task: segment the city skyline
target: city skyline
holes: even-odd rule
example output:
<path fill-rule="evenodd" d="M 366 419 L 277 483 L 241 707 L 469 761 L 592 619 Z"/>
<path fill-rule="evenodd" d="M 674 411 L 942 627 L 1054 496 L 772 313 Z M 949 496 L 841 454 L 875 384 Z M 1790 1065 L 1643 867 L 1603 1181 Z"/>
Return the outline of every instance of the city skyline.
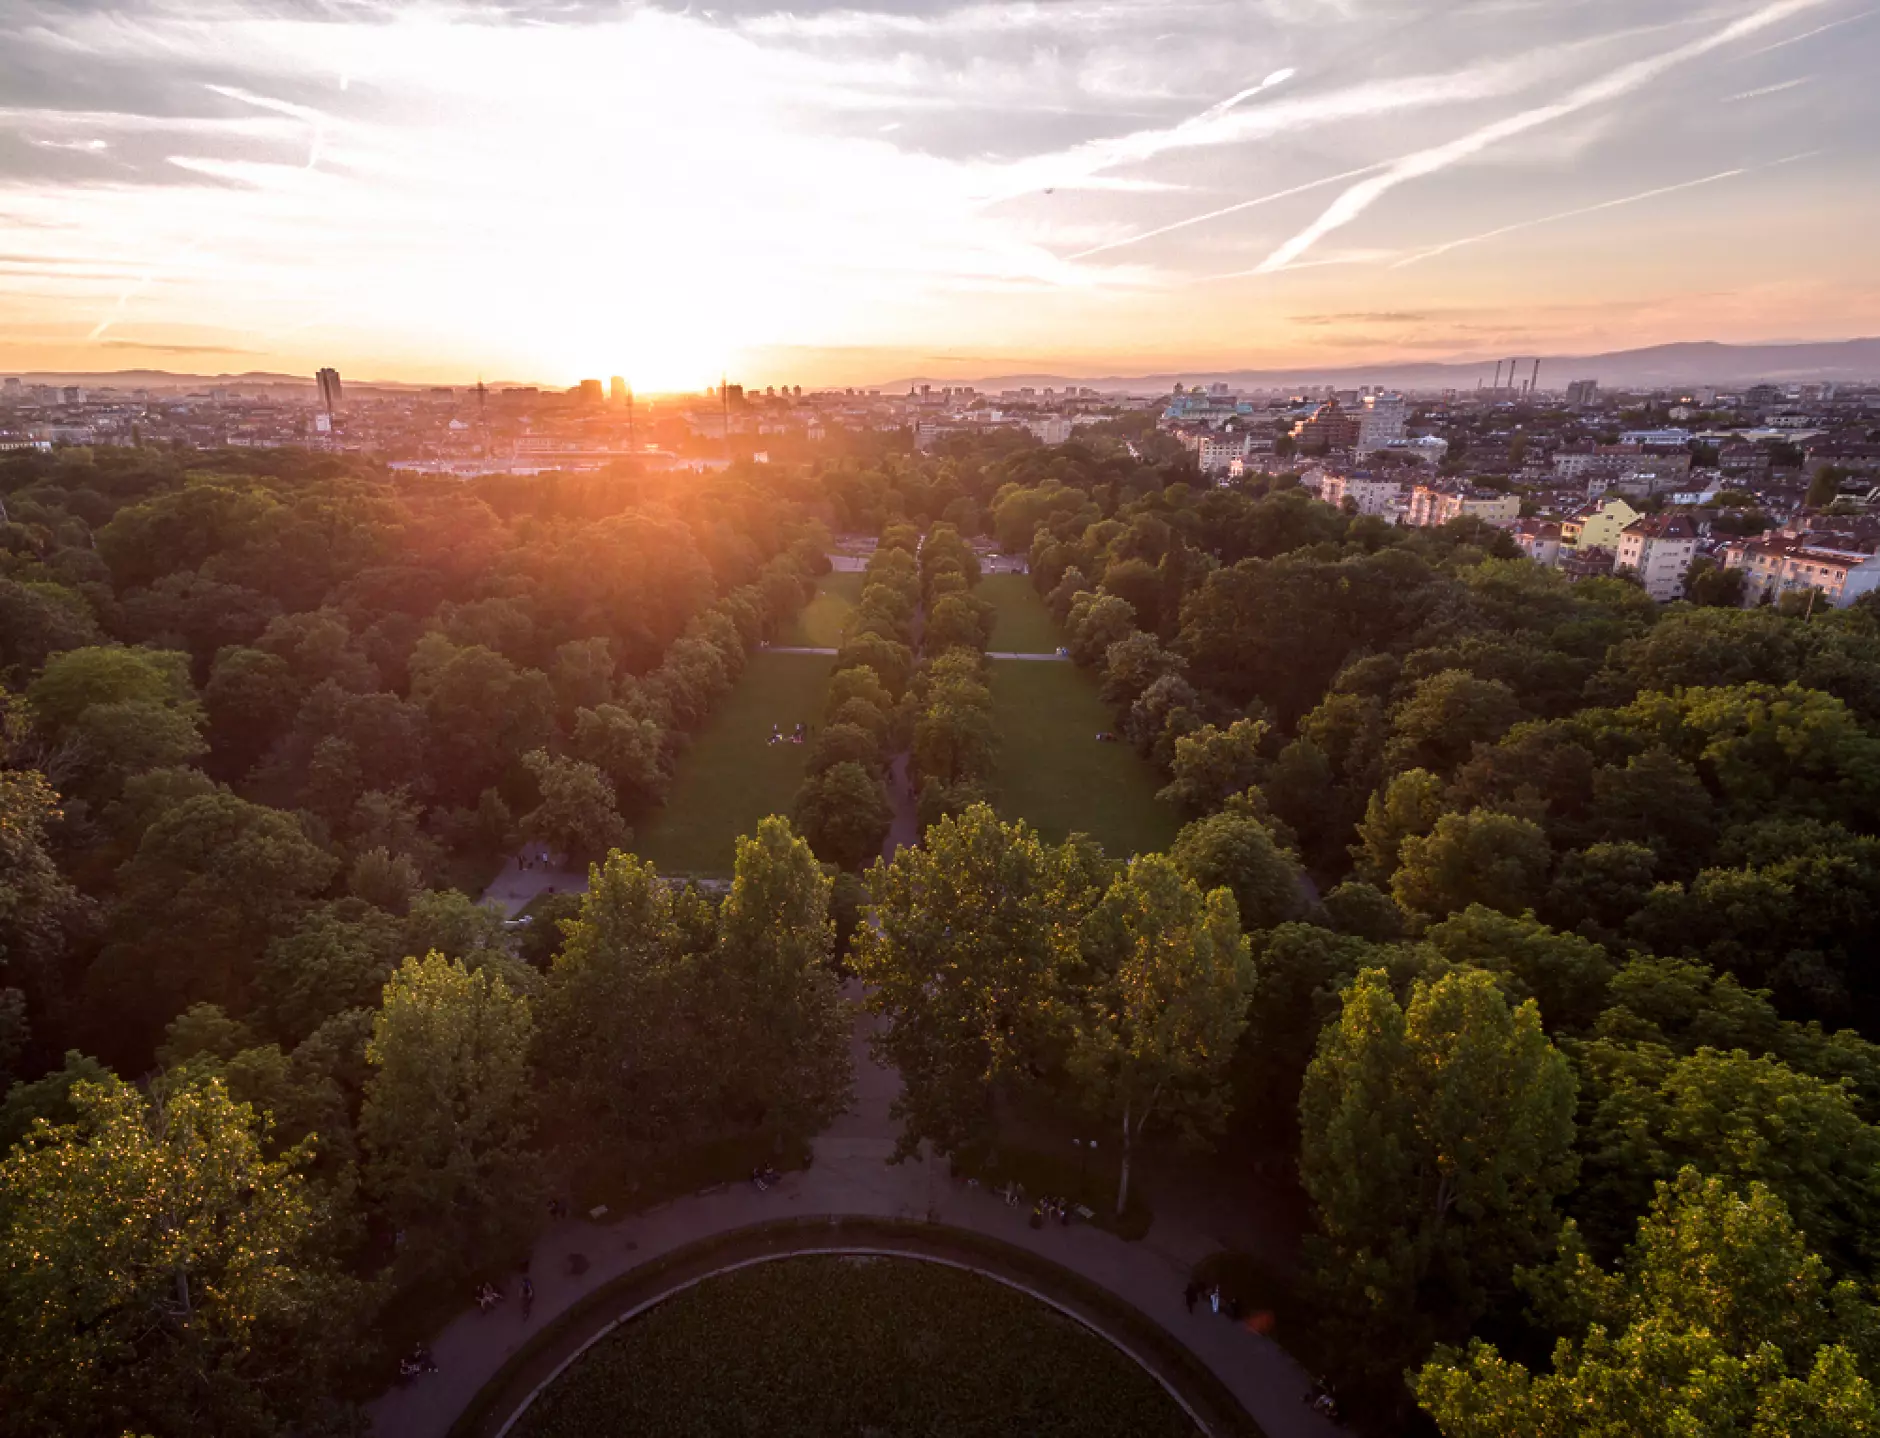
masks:
<path fill-rule="evenodd" d="M 1845 0 L 1541 9 L 1512 0 L 1426 13 L 1401 5 L 1074 0 L 1024 5 L 738 3 L 686 14 L 653 6 L 146 3 L 110 10 L 0 0 L 0 371 L 171 368 L 340 373 L 393 381 L 478 371 L 556 383 L 620 373 L 639 391 L 702 386 L 726 370 L 838 385 L 1048 368 L 1064 375 L 1296 367 L 1608 350 L 1697 338 L 1741 343 L 1840 339 L 1880 331 L 1880 287 L 1859 263 L 1880 212 L 1864 140 L 1876 131 L 1880 17 Z"/>

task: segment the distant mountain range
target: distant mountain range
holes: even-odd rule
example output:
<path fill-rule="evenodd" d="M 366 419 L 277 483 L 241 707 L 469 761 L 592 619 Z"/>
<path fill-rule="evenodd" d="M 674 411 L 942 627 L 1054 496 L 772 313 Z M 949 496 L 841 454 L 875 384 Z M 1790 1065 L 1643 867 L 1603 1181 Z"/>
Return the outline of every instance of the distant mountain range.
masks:
<path fill-rule="evenodd" d="M 101 388 L 165 390 L 197 390 L 207 388 L 271 388 L 282 387 L 313 392 L 316 387 L 313 376 L 256 371 L 210 375 L 141 369 L 105 372 L 19 372 L 18 377 L 24 384 L 96 387 Z M 361 391 L 410 392 L 425 390 L 441 382 L 357 381 L 341 376 L 348 388 Z M 511 387 L 515 382 L 500 381 L 487 383 L 491 390 Z"/>
<path fill-rule="evenodd" d="M 1609 388 L 1647 388 L 1701 384 L 1730 386 L 1756 383 L 1880 382 L 1880 337 L 1790 344 L 1732 345 L 1714 342 L 1675 343 L 1592 355 L 1541 355 L 1541 389 L 1559 391 L 1571 380 L 1592 379 Z M 1294 386 L 1375 384 L 1408 389 L 1468 389 L 1492 383 L 1498 361 L 1485 361 L 1388 361 L 1360 366 L 1250 370 L 1206 370 L 1092 378 L 1041 373 L 989 376 L 975 382 L 983 389 L 1077 385 L 1108 391 L 1161 392 L 1176 384 L 1225 383 L 1245 390 Z M 884 389 L 922 383 L 975 383 L 922 376 Z M 1532 372 L 1533 354 L 1521 357 L 1516 378 L 1524 382 Z"/>
<path fill-rule="evenodd" d="M 1604 388 L 1652 388 L 1697 384 L 1736 386 L 1754 383 L 1880 382 L 1880 337 L 1787 344 L 1732 345 L 1714 342 L 1683 342 L 1590 355 L 1541 355 L 1541 389 L 1559 392 L 1571 380 L 1594 379 Z M 920 384 L 972 384 L 982 389 L 1082 386 L 1108 391 L 1151 393 L 1168 391 L 1174 384 L 1225 383 L 1242 389 L 1273 389 L 1297 386 L 1374 384 L 1414 390 L 1469 389 L 1492 382 L 1497 361 L 1386 361 L 1367 365 L 1250 370 L 1203 370 L 1094 377 L 1043 372 L 990 375 L 975 379 L 919 375 L 880 385 L 885 392 Z M 24 383 L 160 390 L 222 388 L 283 387 L 312 391 L 312 376 L 262 372 L 208 375 L 139 370 L 79 373 L 30 372 L 18 375 Z M 345 380 L 350 389 L 407 392 L 429 387 L 419 383 Z M 1524 381 L 1532 371 L 1533 355 L 1521 356 L 1516 379 Z M 513 382 L 492 382 L 490 389 L 506 388 Z"/>

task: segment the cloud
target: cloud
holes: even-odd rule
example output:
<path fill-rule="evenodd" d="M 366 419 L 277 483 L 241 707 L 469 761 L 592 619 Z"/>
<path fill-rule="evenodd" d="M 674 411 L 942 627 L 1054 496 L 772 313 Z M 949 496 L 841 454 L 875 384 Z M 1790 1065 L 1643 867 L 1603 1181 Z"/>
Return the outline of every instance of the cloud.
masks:
<path fill-rule="evenodd" d="M 1297 315 L 1289 317 L 1293 323 L 1306 326 L 1340 326 L 1350 324 L 1382 324 L 1393 325 L 1425 322 L 1435 317 L 1433 312 L 1388 311 L 1374 312 L 1359 311 L 1338 313 Z"/>
<path fill-rule="evenodd" d="M 163 343 L 117 338 L 108 338 L 97 341 L 98 347 L 177 354 L 217 354 L 262 355 L 267 351 L 224 345 Z"/>
<path fill-rule="evenodd" d="M 1427 177 L 1530 130 L 1631 93 L 1674 68 L 1821 5 L 1827 0 L 1776 0 L 1697 40 L 1617 68 L 1594 80 L 1575 87 L 1558 101 L 1518 112 L 1442 144 L 1406 156 L 1392 163 L 1383 173 L 1363 180 L 1343 193 L 1312 222 L 1272 251 L 1256 269 L 1257 273 L 1285 269 L 1327 235 L 1351 223 L 1392 190 L 1412 180 Z"/>

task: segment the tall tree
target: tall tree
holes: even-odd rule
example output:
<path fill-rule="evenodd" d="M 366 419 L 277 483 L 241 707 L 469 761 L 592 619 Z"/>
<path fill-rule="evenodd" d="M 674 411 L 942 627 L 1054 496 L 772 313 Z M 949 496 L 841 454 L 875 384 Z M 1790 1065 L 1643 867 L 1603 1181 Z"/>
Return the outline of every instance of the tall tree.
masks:
<path fill-rule="evenodd" d="M 0 1430 L 12 1434 L 107 1433 L 269 1435 L 325 1431 L 338 1413 L 342 1366 L 355 1357 L 364 1290 L 336 1265 L 326 1213 L 301 1176 L 309 1148 L 271 1159 L 265 1150 L 266 1120 L 231 1100 L 219 1081 L 178 1086 L 150 1099 L 113 1077 L 73 1089 L 74 1122 L 40 1126 L 0 1164 L 0 1386 Z"/>
<path fill-rule="evenodd" d="M 1491 974 L 1462 968 L 1434 982 L 1416 981 L 1407 1007 L 1399 1005 L 1382 970 L 1366 970 L 1345 992 L 1341 1016 L 1325 1030 L 1302 1089 L 1300 1176 L 1315 1205 L 1318 1231 L 1312 1246 L 1315 1281 L 1377 1374 L 1395 1372 L 1433 1337 L 1462 1335 L 1516 1264 L 1537 1257 L 1557 1228 L 1552 1203 L 1573 1181 L 1574 1079 L 1566 1061 L 1549 1043 L 1532 1000 L 1512 1009 Z"/>
<path fill-rule="evenodd" d="M 358 1125 L 367 1155 L 365 1187 L 405 1236 L 400 1262 L 410 1273 L 449 1271 L 518 1237 L 532 1218 L 538 1185 L 535 1162 L 528 1149 L 534 1106 L 529 1060 L 533 1023 L 527 1002 L 486 970 L 472 971 L 435 953 L 407 960 L 390 981 L 366 1051 L 372 1068 Z"/>
<path fill-rule="evenodd" d="M 722 1056 L 716 1035 L 703 1027 L 698 1011 L 702 978 L 679 930 L 670 893 L 652 865 L 617 851 L 592 870 L 578 917 L 564 924 L 564 942 L 545 980 L 538 1011 L 537 1049 L 541 1068 L 596 1132 L 653 1144 L 696 1133 L 717 1085 Z"/>
<path fill-rule="evenodd" d="M 902 1123 L 899 1153 L 912 1156 L 924 1139 L 946 1154 L 983 1145 L 991 1139 L 993 1098 L 998 1086 L 1028 1082 L 1033 1060 L 1061 1027 L 1067 967 L 1078 962 L 1071 937 L 1108 882 L 1101 856 L 1082 846 L 1047 847 L 1027 825 L 1002 825 L 988 805 L 978 804 L 932 825 L 919 848 L 904 848 L 868 874 L 875 921 L 858 929 L 851 961 L 870 989 L 867 1005 L 888 1021 L 874 1042 L 880 1055 L 900 1072 L 905 1087 L 893 1110 Z"/>
<path fill-rule="evenodd" d="M 1082 951 L 1098 975 L 1078 1018 L 1068 1063 L 1086 1102 L 1121 1127 L 1121 1166 L 1115 1212 L 1120 1216 L 1127 1206 L 1132 1157 L 1151 1119 L 1171 1121 L 1187 1138 L 1220 1126 L 1228 1104 L 1227 1070 L 1246 1020 L 1255 973 L 1231 893 L 1218 887 L 1206 893 L 1163 855 L 1138 857 L 1112 884 L 1083 926 Z"/>
<path fill-rule="evenodd" d="M 738 840 L 732 888 L 720 911 L 713 977 L 725 997 L 730 1030 L 729 1063 L 737 1097 L 750 1105 L 777 1140 L 811 1136 L 843 1110 L 850 1092 L 849 1018 L 832 965 L 834 927 L 829 915 L 830 883 L 807 844 L 779 815 L 762 820 L 755 835 Z"/>
<path fill-rule="evenodd" d="M 1465 1351 L 1441 1348 L 1413 1380 L 1419 1402 L 1448 1438 L 1675 1438 L 1688 1434 L 1781 1438 L 1849 1438 L 1880 1433 L 1880 1398 L 1860 1368 L 1880 1314 L 1852 1283 L 1834 1284 L 1777 1197 L 1758 1183 L 1739 1191 L 1688 1168 L 1661 1184 L 1620 1273 L 1604 1273 L 1590 1258 L 1569 1224 L 1554 1266 L 1524 1277 L 1543 1314 L 1566 1332 L 1553 1350 L 1551 1372 L 1536 1373 L 1478 1340 Z"/>
<path fill-rule="evenodd" d="M 614 785 L 596 765 L 581 760 L 552 756 L 540 748 L 523 756 L 523 764 L 536 779 L 542 802 L 521 820 L 525 831 L 577 863 L 594 859 L 630 841 L 631 832 L 618 813 Z"/>

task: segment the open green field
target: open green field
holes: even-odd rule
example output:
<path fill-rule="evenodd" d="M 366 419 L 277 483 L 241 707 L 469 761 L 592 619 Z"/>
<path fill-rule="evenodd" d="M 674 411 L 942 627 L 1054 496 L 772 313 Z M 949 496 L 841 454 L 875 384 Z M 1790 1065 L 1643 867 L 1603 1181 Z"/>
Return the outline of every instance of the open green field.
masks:
<path fill-rule="evenodd" d="M 808 745 L 767 744 L 773 723 L 789 732 L 798 721 L 816 722 L 834 662 L 830 657 L 759 652 L 752 655 L 739 684 L 681 760 L 671 795 L 663 808 L 636 827 L 633 849 L 668 875 L 728 876 L 734 857 L 735 839 L 753 832 L 759 820 L 773 813 L 789 813 L 803 777 Z"/>
<path fill-rule="evenodd" d="M 999 1438 L 1011 1434 L 1095 1438 L 1190 1438 L 1196 1427 L 1153 1377 L 1107 1341 L 1037 1300 L 989 1279 L 938 1264 L 896 1258 L 817 1256 L 773 1260 L 707 1279 L 624 1324 L 578 1359 L 521 1417 L 517 1438 L 610 1438 L 614 1435 L 656 1434 L 679 1438 L 756 1434 L 777 1438 L 870 1434 L 882 1438 Z"/>
<path fill-rule="evenodd" d="M 836 648 L 843 642 L 843 631 L 849 615 L 859 603 L 865 576 L 859 572 L 834 572 L 820 577 L 814 597 L 773 642 L 792 647 Z"/>
<path fill-rule="evenodd" d="M 974 593 L 996 606 L 995 625 L 989 650 L 996 653 L 1054 653 L 1062 642 L 1049 612 L 1033 587 L 1029 576 L 1014 574 L 987 575 L 980 582 Z"/>
<path fill-rule="evenodd" d="M 1000 744 L 995 782 L 1002 817 L 1029 821 L 1049 840 L 1059 841 L 1074 831 L 1092 834 L 1114 858 L 1167 849 L 1179 826 L 1175 811 L 1155 797 L 1163 781 L 1126 743 L 1098 743 L 1096 734 L 1113 730 L 1117 719 L 1099 699 L 1095 680 L 1068 662 L 996 660 L 990 662 L 993 717 Z"/>

